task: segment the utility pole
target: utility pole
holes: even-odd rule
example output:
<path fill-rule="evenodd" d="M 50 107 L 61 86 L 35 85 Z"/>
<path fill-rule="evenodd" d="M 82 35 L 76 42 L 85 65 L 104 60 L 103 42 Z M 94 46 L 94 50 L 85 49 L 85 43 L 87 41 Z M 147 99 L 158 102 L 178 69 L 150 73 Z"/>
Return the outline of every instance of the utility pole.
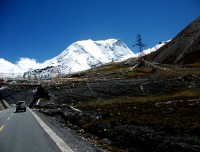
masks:
<path fill-rule="evenodd" d="M 133 47 L 137 45 L 138 46 L 139 54 L 139 59 L 142 60 L 144 55 L 143 49 L 146 45 L 143 43 L 142 42 L 141 34 L 138 34 L 136 38 L 136 42 L 138 42 L 131 47 Z"/>

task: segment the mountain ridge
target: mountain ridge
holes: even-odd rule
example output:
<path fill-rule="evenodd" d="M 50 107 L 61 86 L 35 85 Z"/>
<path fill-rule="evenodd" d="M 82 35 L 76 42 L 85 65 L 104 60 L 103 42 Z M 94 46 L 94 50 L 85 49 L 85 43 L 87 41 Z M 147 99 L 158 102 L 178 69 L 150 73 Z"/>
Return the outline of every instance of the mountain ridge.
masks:
<path fill-rule="evenodd" d="M 155 52 L 148 55 L 146 58 L 147 59 L 151 61 L 152 61 L 165 64 L 187 64 L 200 63 L 200 17 L 199 17 L 196 19 L 191 23 L 187 26 L 180 32 L 167 44 L 159 49 Z"/>
<path fill-rule="evenodd" d="M 14 64 L 10 62 L 0 58 L 0 67 L 4 67 L 0 69 L 0 77 L 22 77 L 23 75 L 26 77 L 32 77 L 45 78 L 54 77 L 60 75 L 65 75 L 70 73 L 82 71 L 112 62 L 118 62 L 129 58 L 138 57 L 139 53 L 133 53 L 126 45 L 122 40 L 111 38 L 113 39 L 101 40 L 96 41 L 89 39 L 75 42 L 70 45 L 63 51 L 58 55 L 51 59 L 47 60 L 42 63 L 38 63 L 35 59 L 22 58 Z M 144 55 L 155 51 L 159 48 L 167 43 L 169 41 L 163 41 L 151 48 L 144 50 Z"/>

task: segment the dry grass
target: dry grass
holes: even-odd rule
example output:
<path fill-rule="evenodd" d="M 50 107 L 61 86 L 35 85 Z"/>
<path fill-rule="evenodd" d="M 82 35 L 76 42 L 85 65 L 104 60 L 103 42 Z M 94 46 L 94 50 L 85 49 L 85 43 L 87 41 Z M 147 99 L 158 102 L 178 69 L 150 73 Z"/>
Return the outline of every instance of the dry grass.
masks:
<path fill-rule="evenodd" d="M 90 106 L 98 107 L 111 105 L 109 106 L 111 106 L 119 104 L 119 105 L 135 103 L 139 104 L 144 103 L 161 102 L 176 100 L 186 99 L 190 99 L 199 98 L 200 96 L 200 90 L 181 90 L 181 91 L 173 93 L 173 94 L 158 95 L 154 96 L 146 96 L 136 97 L 122 96 L 117 98 L 103 99 L 95 100 L 87 102 L 88 103 L 80 104 L 79 103 L 78 108 L 86 108 L 87 106 L 91 107 Z"/>
<path fill-rule="evenodd" d="M 200 114 L 199 110 L 200 108 L 200 104 L 192 105 L 185 100 L 189 99 L 200 98 L 200 90 L 185 90 L 166 95 L 142 97 L 122 97 L 104 100 L 97 100 L 89 102 L 85 104 L 79 105 L 76 107 L 84 111 L 97 111 L 99 110 L 105 112 L 111 113 L 113 114 L 109 117 L 104 118 L 100 121 L 105 121 L 111 123 L 111 124 L 122 121 L 130 124 L 139 125 L 144 125 L 153 126 L 159 129 L 164 129 L 170 131 L 183 131 L 193 132 L 195 127 L 196 128 L 200 129 L 200 118 L 199 120 Z M 88 122 L 83 126 L 86 128 L 90 128 L 93 122 Z"/>
<path fill-rule="evenodd" d="M 200 67 L 200 63 L 196 63 L 187 65 L 189 67 L 195 67 L 193 68 L 197 67 Z"/>
<path fill-rule="evenodd" d="M 140 67 L 142 68 L 138 68 L 132 69 L 135 71 L 141 73 L 152 73 L 153 71 L 153 69 L 149 67 Z"/>

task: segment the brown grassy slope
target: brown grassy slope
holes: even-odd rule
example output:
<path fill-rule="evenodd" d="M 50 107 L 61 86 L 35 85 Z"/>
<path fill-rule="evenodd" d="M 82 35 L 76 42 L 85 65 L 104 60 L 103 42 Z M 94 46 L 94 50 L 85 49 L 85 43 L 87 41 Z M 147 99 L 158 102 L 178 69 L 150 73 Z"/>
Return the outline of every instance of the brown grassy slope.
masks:
<path fill-rule="evenodd" d="M 187 102 L 183 103 L 178 101 L 193 99 L 197 99 L 200 98 L 200 89 L 195 87 L 191 88 L 187 87 L 187 84 L 189 87 L 189 83 L 199 83 L 200 79 L 200 67 L 192 65 L 188 67 L 177 66 L 163 65 L 159 65 L 159 69 L 156 70 L 156 73 L 153 72 L 153 67 L 149 66 L 138 67 L 131 70 L 127 68 L 125 73 L 123 76 L 124 79 L 129 78 L 137 78 L 135 81 L 138 79 L 150 78 L 149 81 L 155 81 L 158 77 L 163 81 L 164 85 L 168 89 L 168 93 L 164 92 L 152 94 L 147 93 L 143 96 L 122 96 L 117 96 L 104 99 L 91 100 L 85 103 L 77 105 L 77 108 L 84 110 L 89 110 L 96 111 L 100 109 L 105 112 L 112 113 L 112 117 L 105 120 L 106 121 L 115 121 L 124 120 L 128 122 L 134 122 L 135 124 L 163 126 L 170 126 L 176 128 L 188 128 L 195 127 L 196 124 L 200 130 L 200 121 L 197 122 L 200 113 L 198 111 L 200 107 L 198 103 L 193 106 L 187 106 L 190 104 Z M 106 73 L 112 73 L 113 69 L 112 70 L 113 66 L 106 66 Z M 170 107 L 164 102 L 172 101 L 178 104 L 171 104 L 171 113 L 170 111 Z M 188 120 L 192 115 L 188 115 L 187 119 L 184 115 L 184 114 L 189 112 L 190 114 L 194 114 L 192 119 Z M 178 82 L 176 85 L 176 81 L 180 81 L 180 86 L 177 86 Z M 157 103 L 161 103 L 161 107 L 157 107 Z M 114 65 L 120 67 L 121 63 Z M 119 67 L 117 72 L 122 72 Z M 186 118 L 188 122 L 186 124 L 185 119 Z M 101 73 L 100 70 L 96 73 Z M 180 87 L 181 85 L 186 87 Z M 130 83 L 126 85 L 131 85 Z M 151 86 L 148 87 L 151 89 Z"/>
<path fill-rule="evenodd" d="M 200 146 L 200 141 L 199 137 L 200 133 L 200 100 L 200 69 L 199 64 L 195 64 L 184 66 L 178 66 L 149 63 L 145 65 L 133 68 L 139 62 L 131 60 L 118 63 L 113 63 L 89 70 L 83 73 L 74 75 L 77 79 L 85 80 L 71 82 L 66 85 L 62 85 L 51 90 L 57 99 L 53 101 L 59 105 L 66 104 L 71 104 L 76 108 L 81 110 L 81 112 L 72 112 L 67 108 L 61 106 L 62 112 L 56 108 L 52 112 L 52 109 L 44 111 L 52 116 L 59 113 L 66 123 L 69 122 L 79 127 L 79 130 L 83 130 L 97 136 L 102 140 L 111 143 L 108 147 L 112 146 L 129 151 L 197 151 Z M 143 86 L 144 92 L 140 87 Z M 111 148 L 111 151 L 116 151 Z"/>

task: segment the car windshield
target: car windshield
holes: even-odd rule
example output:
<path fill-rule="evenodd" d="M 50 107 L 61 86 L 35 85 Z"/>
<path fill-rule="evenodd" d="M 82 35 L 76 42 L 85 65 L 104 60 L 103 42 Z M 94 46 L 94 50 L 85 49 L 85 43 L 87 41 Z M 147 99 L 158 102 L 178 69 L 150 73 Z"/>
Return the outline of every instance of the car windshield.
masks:
<path fill-rule="evenodd" d="M 20 105 L 24 103 L 25 102 L 17 102 L 17 105 Z"/>

